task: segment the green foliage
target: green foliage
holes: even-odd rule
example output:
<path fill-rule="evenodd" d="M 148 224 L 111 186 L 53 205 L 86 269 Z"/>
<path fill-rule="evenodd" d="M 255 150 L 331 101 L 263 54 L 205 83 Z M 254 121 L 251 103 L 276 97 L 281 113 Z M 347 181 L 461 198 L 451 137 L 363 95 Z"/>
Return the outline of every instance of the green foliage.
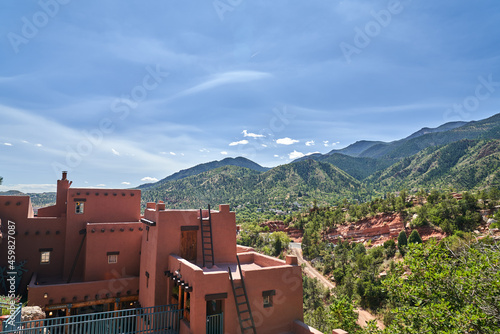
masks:
<path fill-rule="evenodd" d="M 390 240 L 385 241 L 383 245 L 386 258 L 389 259 L 395 256 L 397 248 L 396 249 L 396 244 L 393 239 L 388 239 Z"/>
<path fill-rule="evenodd" d="M 406 248 L 408 244 L 408 242 L 406 234 L 404 230 L 403 230 L 399 233 L 398 238 L 398 248 L 402 256 L 403 255 L 404 257 L 406 250 Z"/>
<path fill-rule="evenodd" d="M 411 232 L 409 237 L 408 239 L 408 243 L 410 244 L 417 243 L 421 244 L 423 242 L 421 237 L 417 230 L 416 229 Z"/>
<path fill-rule="evenodd" d="M 500 326 L 500 250 L 499 244 L 489 240 L 469 243 L 464 241 L 459 247 L 452 250 L 446 240 L 440 244 L 432 242 L 425 244 L 410 244 L 408 252 L 403 262 L 397 264 L 397 269 L 383 283 L 389 294 L 389 298 L 393 311 L 394 319 L 384 333 L 498 333 Z M 410 272 L 406 276 L 403 272 Z"/>
<path fill-rule="evenodd" d="M 352 304 L 347 298 L 339 298 L 333 297 L 329 300 L 330 304 L 326 306 L 319 306 L 314 311 L 305 313 L 304 319 L 307 324 L 325 333 L 331 333 L 333 329 L 342 329 L 351 333 L 361 330 L 360 326 L 356 324 L 359 315 L 356 313 Z"/>

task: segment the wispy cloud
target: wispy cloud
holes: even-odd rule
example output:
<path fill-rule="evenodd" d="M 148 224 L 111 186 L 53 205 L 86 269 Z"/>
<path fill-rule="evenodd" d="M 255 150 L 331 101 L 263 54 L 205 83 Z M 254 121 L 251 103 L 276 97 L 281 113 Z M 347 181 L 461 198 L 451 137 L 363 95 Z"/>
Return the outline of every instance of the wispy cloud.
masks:
<path fill-rule="evenodd" d="M 249 143 L 248 140 L 239 140 L 241 141 L 232 142 L 228 145 L 230 146 L 243 145 L 245 145 Z"/>
<path fill-rule="evenodd" d="M 228 72 L 216 74 L 206 81 L 193 87 L 187 89 L 179 93 L 172 97 L 173 99 L 190 95 L 202 92 L 208 90 L 213 89 L 220 86 L 229 84 L 250 82 L 252 81 L 259 80 L 271 77 L 269 73 L 254 71 L 235 71 L 233 72 Z"/>
<path fill-rule="evenodd" d="M 221 151 L 220 154 L 224 155 L 228 155 L 228 152 L 226 151 Z"/>
<path fill-rule="evenodd" d="M 12 143 L 6 142 L 3 144 L 6 146 L 13 146 Z"/>
<path fill-rule="evenodd" d="M 125 181 L 121 182 L 122 185 L 129 185 L 132 183 Z"/>
<path fill-rule="evenodd" d="M 120 156 L 120 153 L 116 150 L 113 148 L 111 150 L 114 155 L 119 156 Z"/>
<path fill-rule="evenodd" d="M 292 139 L 288 137 L 284 137 L 286 138 L 281 138 L 276 140 L 277 145 L 278 144 L 285 145 L 291 145 L 300 141 L 298 140 Z"/>
<path fill-rule="evenodd" d="M 243 133 L 244 137 L 258 138 L 262 138 L 266 136 L 262 134 L 250 133 L 246 131 L 248 130 L 243 130 L 242 135 Z"/>
<path fill-rule="evenodd" d="M 304 144 L 307 146 L 314 146 L 315 145 L 315 141 L 313 140 L 309 140 L 311 141 L 308 141 Z"/>
<path fill-rule="evenodd" d="M 168 152 L 171 154 L 169 155 L 176 156 L 176 153 L 174 152 Z"/>

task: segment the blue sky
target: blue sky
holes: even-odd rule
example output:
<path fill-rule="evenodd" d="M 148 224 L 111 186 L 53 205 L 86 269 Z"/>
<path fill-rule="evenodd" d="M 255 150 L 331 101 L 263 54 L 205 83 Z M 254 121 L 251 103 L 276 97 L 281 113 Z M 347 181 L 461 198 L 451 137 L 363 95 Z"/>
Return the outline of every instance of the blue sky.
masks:
<path fill-rule="evenodd" d="M 52 191 L 62 169 L 68 170 L 74 187 L 131 187 L 166 176 L 199 163 L 231 157 L 244 156 L 264 166 L 275 166 L 312 152 L 325 153 L 363 139 L 389 141 L 403 138 L 425 126 L 435 127 L 449 121 L 482 119 L 500 112 L 500 2 L 492 0 L 478 1 L 301 1 L 220 0 L 210 1 L 109 1 L 43 0 L 36 2 L 8 0 L 0 4 L 0 174 L 5 178 L 0 190 L 15 189 L 27 192 Z"/>

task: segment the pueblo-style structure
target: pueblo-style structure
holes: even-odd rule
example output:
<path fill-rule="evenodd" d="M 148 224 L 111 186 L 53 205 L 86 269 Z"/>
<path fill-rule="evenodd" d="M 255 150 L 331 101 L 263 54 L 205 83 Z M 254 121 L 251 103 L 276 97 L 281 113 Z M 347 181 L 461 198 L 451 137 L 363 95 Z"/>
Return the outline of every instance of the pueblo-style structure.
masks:
<path fill-rule="evenodd" d="M 57 197 L 55 205 L 39 209 L 35 216 L 29 196 L 0 196 L 1 237 L 0 242 L 0 294 L 8 295 L 14 292 L 27 297 L 28 304 L 42 307 L 48 318 L 66 317 L 65 326 L 78 316 L 98 312 L 114 312 L 115 318 L 127 310 L 134 310 L 134 323 L 126 322 L 133 328 L 126 332 L 209 333 L 320 333 L 303 324 L 303 298 L 301 269 L 295 256 L 287 256 L 285 261 L 259 254 L 236 244 L 235 213 L 230 211 L 229 205 L 220 205 L 218 210 L 168 210 L 163 203 L 148 203 L 141 216 L 141 190 L 71 188 L 67 173 L 63 172 L 61 180 L 57 180 Z M 152 310 L 160 315 L 159 307 L 177 311 L 168 315 L 173 319 L 146 318 L 144 310 Z M 86 325 L 95 320 L 86 320 Z M 140 327 L 148 330 L 134 330 Z M 15 259 L 6 255 L 15 255 Z"/>

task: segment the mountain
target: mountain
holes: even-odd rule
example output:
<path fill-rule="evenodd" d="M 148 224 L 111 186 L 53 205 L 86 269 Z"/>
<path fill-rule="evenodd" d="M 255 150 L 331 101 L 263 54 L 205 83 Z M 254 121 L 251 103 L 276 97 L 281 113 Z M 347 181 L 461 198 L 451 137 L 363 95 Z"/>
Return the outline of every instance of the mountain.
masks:
<path fill-rule="evenodd" d="M 455 129 L 456 128 L 460 127 L 467 124 L 468 122 L 459 121 L 457 122 L 452 122 L 446 123 L 436 128 L 431 128 L 425 127 L 405 138 L 407 140 L 408 140 L 422 136 L 431 133 L 443 132 Z"/>
<path fill-rule="evenodd" d="M 200 164 L 190 168 L 182 170 L 171 175 L 155 183 L 144 184 L 136 188 L 142 190 L 151 188 L 158 184 L 162 184 L 169 181 L 173 181 L 182 179 L 187 177 L 192 176 L 215 169 L 226 166 L 235 166 L 247 168 L 259 172 L 263 172 L 269 170 L 269 168 L 263 167 L 256 163 L 246 158 L 242 157 L 235 158 L 226 158 L 222 160 L 218 161 L 213 161 L 206 163 Z"/>
<path fill-rule="evenodd" d="M 386 144 L 386 143 L 379 141 L 370 141 L 362 140 L 354 143 L 342 149 L 335 149 L 326 154 L 333 154 L 338 153 L 354 157 L 357 157 L 365 151 L 375 145 L 381 145 Z"/>
<path fill-rule="evenodd" d="M 317 198 L 322 201 L 338 199 L 361 190 L 361 184 L 357 180 L 333 165 L 312 160 L 306 160 L 276 167 L 265 172 L 260 172 L 243 167 L 233 166 L 226 166 L 176 180 L 165 181 L 142 191 L 142 198 L 143 202 L 163 200 L 171 208 L 182 208 L 205 207 L 209 203 L 214 205 L 223 203 L 240 204 L 244 205 L 251 204 L 262 206 L 279 203 L 286 206 L 301 203 L 310 203 L 312 199 Z"/>
<path fill-rule="evenodd" d="M 500 131 L 500 114 L 497 114 L 485 120 L 468 122 L 467 124 L 454 128 L 450 130 L 433 132 L 424 134 L 417 137 L 410 136 L 405 139 L 389 143 L 377 144 L 370 147 L 359 155 L 361 157 L 399 159 L 413 155 L 428 147 L 444 145 L 464 139 L 493 139 L 497 138 Z M 446 129 L 450 124 L 445 124 L 441 129 Z"/>
<path fill-rule="evenodd" d="M 320 154 L 313 154 L 298 159 L 295 161 L 301 161 L 309 159 L 332 164 L 358 180 L 362 180 L 378 171 L 388 167 L 398 160 L 392 159 L 379 159 L 359 157 L 353 157 L 348 155 L 337 153 L 324 155 Z"/>
<path fill-rule="evenodd" d="M 398 190 L 404 188 L 453 188 L 459 191 L 481 188 L 491 186 L 500 187 L 500 140 L 461 140 L 441 147 L 430 147 L 411 157 L 405 158 L 390 167 L 371 176 L 366 180 L 367 184 L 371 184 L 373 188 L 383 190 Z"/>

